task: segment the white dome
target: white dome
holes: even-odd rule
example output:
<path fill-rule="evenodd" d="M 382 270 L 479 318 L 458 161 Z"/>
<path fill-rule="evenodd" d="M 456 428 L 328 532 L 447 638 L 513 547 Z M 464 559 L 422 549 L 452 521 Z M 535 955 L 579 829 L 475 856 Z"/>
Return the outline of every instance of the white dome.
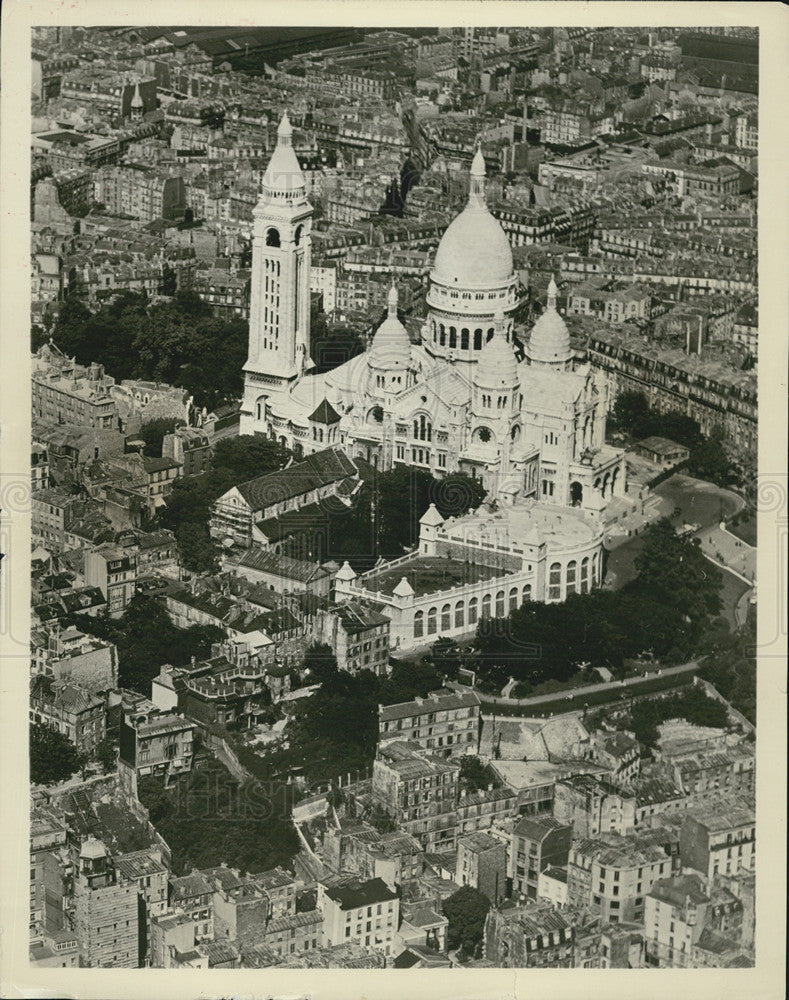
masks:
<path fill-rule="evenodd" d="M 518 382 L 518 370 L 517 361 L 512 346 L 506 339 L 503 332 L 503 316 L 500 312 L 496 318 L 496 324 L 494 336 L 484 345 L 474 372 L 474 383 L 487 388 L 510 388 Z"/>
<path fill-rule="evenodd" d="M 306 200 L 306 188 L 305 181 L 292 144 L 293 129 L 285 113 L 278 127 L 278 141 L 263 177 L 262 186 L 262 196 L 264 200 L 272 199 Z"/>
<path fill-rule="evenodd" d="M 558 364 L 567 362 L 572 356 L 569 331 L 565 322 L 556 309 L 557 287 L 552 278 L 548 290 L 547 307 L 532 328 L 527 349 L 530 360 L 537 362 Z"/>
<path fill-rule="evenodd" d="M 490 213 L 485 200 L 485 168 L 484 159 L 479 148 L 472 163 L 469 201 L 464 209 L 453 221 L 444 233 L 435 256 L 432 279 L 444 285 L 468 288 L 484 288 L 506 283 L 513 278 L 513 259 L 510 243 L 500 224 Z"/>
<path fill-rule="evenodd" d="M 394 283 L 389 293 L 388 304 L 388 314 L 374 335 L 369 354 L 369 363 L 378 368 L 389 368 L 404 367 L 409 364 L 411 356 L 411 345 L 409 336 L 405 328 L 398 318 L 397 313 L 398 296 Z"/>

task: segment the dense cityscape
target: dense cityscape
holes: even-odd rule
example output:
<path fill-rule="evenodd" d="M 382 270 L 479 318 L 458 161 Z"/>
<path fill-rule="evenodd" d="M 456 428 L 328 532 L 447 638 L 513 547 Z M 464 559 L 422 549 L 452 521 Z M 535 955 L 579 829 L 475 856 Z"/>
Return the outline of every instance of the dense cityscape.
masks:
<path fill-rule="evenodd" d="M 755 966 L 755 893 L 758 30 L 749 28 L 248 28 L 40 27 L 33 31 L 31 174 L 32 499 L 30 725 L 30 964 L 35 967 L 206 969 L 745 968 Z"/>

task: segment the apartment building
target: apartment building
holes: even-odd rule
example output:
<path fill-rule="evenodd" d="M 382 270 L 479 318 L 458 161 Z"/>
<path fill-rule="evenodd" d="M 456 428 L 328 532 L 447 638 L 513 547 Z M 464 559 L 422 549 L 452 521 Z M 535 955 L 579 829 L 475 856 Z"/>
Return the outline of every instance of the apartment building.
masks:
<path fill-rule="evenodd" d="M 560 822 L 552 816 L 534 817 L 523 816 L 515 824 L 512 831 L 509 874 L 512 881 L 512 891 L 532 899 L 538 898 L 541 874 L 548 868 L 564 868 L 567 864 L 573 837 L 572 825 Z"/>
<path fill-rule="evenodd" d="M 478 738 L 480 709 L 480 698 L 473 692 L 453 692 L 441 690 L 429 693 L 426 698 L 417 698 L 411 702 L 379 707 L 379 742 L 390 740 L 414 741 L 437 756 L 454 757 L 475 752 Z"/>
<path fill-rule="evenodd" d="M 42 675 L 31 678 L 29 715 L 31 722 L 51 728 L 66 736 L 81 754 L 92 755 L 106 734 L 106 701 L 81 687 Z"/>
<path fill-rule="evenodd" d="M 377 675 L 383 675 L 387 671 L 389 660 L 389 642 L 390 620 L 378 612 L 357 601 L 347 601 L 324 609 L 317 609 L 314 636 L 317 641 L 331 645 L 339 668 L 355 675 L 359 670 L 370 670 Z"/>
<path fill-rule="evenodd" d="M 427 851 L 447 850 L 456 846 L 457 824 L 456 802 L 458 797 L 459 765 L 453 761 L 427 753 L 419 743 L 405 741 L 394 741 L 380 744 L 373 768 L 371 793 L 374 801 L 397 822 L 402 830 L 416 838 Z"/>
<path fill-rule="evenodd" d="M 328 888 L 319 882 L 317 902 L 319 908 L 323 910 L 323 947 L 329 947 L 340 944 L 355 943 L 370 949 L 382 951 L 386 957 L 392 956 L 393 942 L 399 926 L 399 898 L 397 893 L 389 888 L 382 879 L 375 878 L 365 881 L 352 881 L 344 885 Z"/>
<path fill-rule="evenodd" d="M 193 754 L 193 741 L 194 725 L 182 717 L 174 714 L 162 714 L 154 706 L 138 710 L 122 718 L 120 726 L 120 743 L 119 758 L 122 763 L 133 769 L 138 776 L 159 775 L 164 777 L 166 784 L 173 777 L 191 770 Z"/>

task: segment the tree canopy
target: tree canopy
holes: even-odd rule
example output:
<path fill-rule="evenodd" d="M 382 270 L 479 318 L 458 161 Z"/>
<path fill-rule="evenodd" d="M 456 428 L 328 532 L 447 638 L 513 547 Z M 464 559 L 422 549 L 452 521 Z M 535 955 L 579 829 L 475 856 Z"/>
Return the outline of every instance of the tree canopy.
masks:
<path fill-rule="evenodd" d="M 150 698 L 152 681 L 163 664 L 183 666 L 190 662 L 192 656 L 202 659 L 210 656 L 211 644 L 223 640 L 224 632 L 215 626 L 196 625 L 186 629 L 176 628 L 162 604 L 153 598 L 137 594 L 118 619 L 95 617 L 86 622 L 81 618 L 69 622 L 83 629 L 89 627 L 91 634 L 117 644 L 119 664 L 119 685 L 139 692 Z"/>
<path fill-rule="evenodd" d="M 185 425 L 184 419 L 168 417 L 152 419 L 142 424 L 139 435 L 145 442 L 145 455 L 155 457 L 161 457 L 163 440 L 165 435 L 171 433 L 176 427 Z"/>
<path fill-rule="evenodd" d="M 490 901 L 482 892 L 470 886 L 464 886 L 443 901 L 442 909 L 449 922 L 447 934 L 447 944 L 450 949 L 460 949 L 465 955 L 473 956 L 482 943 L 485 920 L 490 907 Z"/>
<path fill-rule="evenodd" d="M 32 784 L 48 785 L 65 781 L 81 768 L 83 761 L 75 746 L 65 735 L 48 726 L 32 723 L 29 728 L 30 740 L 30 779 Z"/>
<path fill-rule="evenodd" d="M 639 391 L 624 391 L 617 397 L 612 412 L 612 423 L 615 428 L 628 434 L 634 442 L 652 436 L 666 437 L 688 448 L 690 453 L 686 466 L 687 471 L 696 477 L 721 485 L 726 485 L 733 480 L 733 465 L 726 452 L 724 431 L 719 427 L 714 427 L 708 436 L 703 435 L 698 422 L 685 414 L 675 411 L 663 413 L 650 408 L 646 396 Z"/>
<path fill-rule="evenodd" d="M 210 759 L 180 778 L 172 789 L 165 789 L 160 779 L 153 777 L 141 778 L 138 785 L 139 800 L 149 809 L 151 821 L 171 848 L 173 872 L 186 875 L 194 868 L 216 867 L 223 863 L 246 872 L 255 873 L 288 863 L 300 849 L 300 843 L 291 819 L 292 801 L 292 786 L 253 780 L 240 783 L 233 778 L 220 762 Z"/>
<path fill-rule="evenodd" d="M 194 292 L 180 290 L 168 301 L 151 304 L 143 293 L 122 292 L 92 312 L 84 302 L 72 295 L 64 301 L 54 327 L 53 338 L 59 348 L 83 364 L 99 362 L 118 380 L 136 378 L 163 382 L 185 388 L 194 397 L 195 405 L 211 409 L 226 401 L 238 399 L 243 391 L 243 366 L 246 360 L 248 341 L 248 324 L 239 317 L 222 318 L 213 316 L 211 307 Z"/>

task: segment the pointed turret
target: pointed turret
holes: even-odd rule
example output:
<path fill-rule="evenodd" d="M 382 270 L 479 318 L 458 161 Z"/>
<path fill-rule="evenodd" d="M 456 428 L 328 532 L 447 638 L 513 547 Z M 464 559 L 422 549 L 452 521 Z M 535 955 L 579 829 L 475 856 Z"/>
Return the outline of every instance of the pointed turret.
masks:
<path fill-rule="evenodd" d="M 435 503 L 431 503 L 426 511 L 420 519 L 420 525 L 433 526 L 438 526 L 443 524 L 444 520 L 441 515 L 436 506 Z"/>
<path fill-rule="evenodd" d="M 286 113 L 284 113 L 277 130 L 277 144 L 264 174 L 260 203 L 271 202 L 292 205 L 306 202 L 306 184 L 292 144 L 293 129 Z"/>
<path fill-rule="evenodd" d="M 393 596 L 401 598 L 406 598 L 414 596 L 414 591 L 405 576 L 403 576 L 398 584 L 393 591 Z"/>
<path fill-rule="evenodd" d="M 349 582 L 356 579 L 357 575 L 346 559 L 342 566 L 338 571 L 335 578 L 336 581 Z"/>

